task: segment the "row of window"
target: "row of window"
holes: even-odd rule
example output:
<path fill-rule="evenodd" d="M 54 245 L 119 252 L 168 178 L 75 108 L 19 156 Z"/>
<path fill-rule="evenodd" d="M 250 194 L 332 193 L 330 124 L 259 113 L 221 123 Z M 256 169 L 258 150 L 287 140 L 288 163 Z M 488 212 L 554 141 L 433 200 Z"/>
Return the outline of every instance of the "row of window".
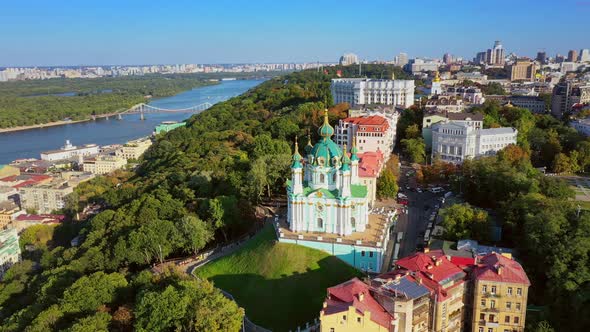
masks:
<path fill-rule="evenodd" d="M 513 330 L 513 331 L 506 329 L 504 329 L 504 332 L 516 332 L 519 330 Z M 479 332 L 485 332 L 484 327 L 479 327 Z M 494 332 L 494 329 L 493 328 L 489 328 L 488 327 L 487 332 Z"/>
<path fill-rule="evenodd" d="M 513 316 L 512 322 L 515 324 L 519 324 L 520 322 L 520 317 L 518 316 Z M 490 314 L 488 318 L 488 321 L 491 322 L 496 322 L 496 318 L 494 314 Z M 511 316 L 505 316 L 504 321 L 505 324 L 510 324 L 511 322 Z M 486 314 L 482 313 L 480 315 L 480 320 L 485 321 L 486 319 Z"/>
<path fill-rule="evenodd" d="M 318 218 L 317 221 L 317 228 L 319 229 L 323 229 L 324 227 L 324 222 L 322 218 Z M 351 227 L 354 229 L 356 229 L 356 219 L 353 217 L 351 217 Z M 364 258 L 365 255 L 365 253 L 363 250 L 361 254 Z M 373 257 L 373 253 L 371 251 L 370 253 L 370 257 Z M 353 207 L 354 209 L 354 204 Z"/>
<path fill-rule="evenodd" d="M 521 309 L 521 304 L 520 302 L 516 302 L 515 305 L 515 309 L 518 311 L 522 310 Z M 506 309 L 508 310 L 512 310 L 512 302 L 506 302 Z M 496 307 L 496 303 L 495 300 L 490 300 L 490 308 L 494 308 Z M 482 307 L 486 307 L 487 302 L 486 299 L 482 299 L 481 301 L 481 305 Z"/>
<path fill-rule="evenodd" d="M 497 294 L 497 286 L 493 285 L 490 288 L 490 293 L 493 294 Z M 507 287 L 506 291 L 506 295 L 513 295 L 513 287 Z M 523 292 L 523 289 L 519 287 L 517 288 L 516 289 L 516 295 L 521 296 L 522 296 Z M 487 293 L 488 291 L 488 286 L 486 285 L 482 285 L 482 293 Z"/>
<path fill-rule="evenodd" d="M 500 136 L 482 137 L 481 141 L 484 142 L 497 142 L 508 141 L 512 141 L 516 138 L 512 135 L 510 136 Z"/>
<path fill-rule="evenodd" d="M 443 129 L 442 128 L 442 132 L 443 134 L 460 135 L 464 135 L 464 132 L 461 130 Z"/>

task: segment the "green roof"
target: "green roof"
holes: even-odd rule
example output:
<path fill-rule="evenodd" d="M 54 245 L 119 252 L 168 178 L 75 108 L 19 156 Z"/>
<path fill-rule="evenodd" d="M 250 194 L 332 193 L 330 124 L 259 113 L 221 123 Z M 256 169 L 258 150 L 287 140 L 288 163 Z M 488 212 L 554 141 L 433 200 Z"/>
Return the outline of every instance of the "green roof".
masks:
<path fill-rule="evenodd" d="M 324 159 L 325 165 L 330 165 L 334 166 L 333 163 L 333 158 L 336 157 L 339 159 L 342 157 L 343 153 L 339 146 L 333 141 L 329 138 L 324 138 L 315 144 L 311 152 L 314 157 L 315 162 L 317 162 L 318 158 L 323 157 Z"/>
<path fill-rule="evenodd" d="M 308 183 L 304 181 L 303 186 L 303 195 L 308 196 L 313 193 L 317 192 L 321 192 L 323 198 L 328 198 L 333 199 L 339 197 L 339 193 L 337 189 L 333 190 L 324 189 L 324 188 L 315 190 L 306 184 Z M 354 198 L 363 198 L 367 197 L 368 191 L 367 187 L 363 185 L 351 185 L 351 196 Z M 292 181 L 287 179 L 287 186 L 291 188 Z"/>
<path fill-rule="evenodd" d="M 361 185 L 357 185 L 353 184 L 352 186 L 351 184 L 351 195 L 356 198 L 363 198 L 367 197 L 368 191 L 367 186 Z"/>

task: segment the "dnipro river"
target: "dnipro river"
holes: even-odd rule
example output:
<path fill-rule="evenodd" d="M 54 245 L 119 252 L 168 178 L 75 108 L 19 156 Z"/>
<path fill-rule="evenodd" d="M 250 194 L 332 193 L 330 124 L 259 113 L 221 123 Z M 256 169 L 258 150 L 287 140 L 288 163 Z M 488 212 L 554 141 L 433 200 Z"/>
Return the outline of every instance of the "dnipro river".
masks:
<path fill-rule="evenodd" d="M 192 113 L 160 113 L 158 114 L 145 114 L 145 120 L 140 120 L 139 114 L 123 115 L 123 120 L 118 120 L 114 117 L 85 122 L 13 132 L 0 133 L 0 164 L 5 164 L 17 159 L 26 158 L 39 158 L 42 151 L 58 149 L 63 146 L 66 140 L 70 140 L 72 144 L 77 146 L 94 143 L 100 145 L 121 144 L 133 139 L 150 135 L 153 131 L 155 126 L 163 121 L 181 121 L 190 117 Z M 263 80 L 236 80 L 232 81 L 223 81 L 216 85 L 201 87 L 181 93 L 175 96 L 156 99 L 151 101 L 150 105 L 166 109 L 182 109 L 208 102 L 213 104 L 241 94 L 263 82 Z"/>

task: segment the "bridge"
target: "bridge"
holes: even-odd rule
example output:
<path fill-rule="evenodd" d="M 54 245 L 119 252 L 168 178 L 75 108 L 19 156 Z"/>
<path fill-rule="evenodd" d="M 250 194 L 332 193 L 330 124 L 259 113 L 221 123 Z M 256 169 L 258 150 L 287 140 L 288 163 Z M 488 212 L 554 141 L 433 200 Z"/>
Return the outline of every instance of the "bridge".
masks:
<path fill-rule="evenodd" d="M 121 110 L 114 113 L 105 114 L 97 115 L 92 115 L 92 119 L 95 120 L 98 118 L 106 118 L 107 120 L 112 116 L 116 116 L 120 120 L 122 119 L 122 115 L 127 114 L 140 114 L 141 121 L 145 119 L 145 114 L 152 113 L 150 114 L 161 113 L 191 113 L 203 111 L 211 107 L 214 104 L 207 102 L 201 104 L 192 106 L 187 108 L 177 109 L 169 109 L 157 107 L 150 105 L 144 103 L 138 104 L 126 110 Z"/>
<path fill-rule="evenodd" d="M 123 112 L 118 113 L 119 119 L 124 114 L 140 114 L 142 121 L 144 118 L 144 114 L 153 113 L 187 113 L 198 112 L 203 111 L 211 107 L 213 104 L 206 102 L 201 104 L 192 106 L 187 108 L 177 109 L 168 109 L 157 107 L 147 104 L 143 103 L 136 105 L 129 109 Z"/>

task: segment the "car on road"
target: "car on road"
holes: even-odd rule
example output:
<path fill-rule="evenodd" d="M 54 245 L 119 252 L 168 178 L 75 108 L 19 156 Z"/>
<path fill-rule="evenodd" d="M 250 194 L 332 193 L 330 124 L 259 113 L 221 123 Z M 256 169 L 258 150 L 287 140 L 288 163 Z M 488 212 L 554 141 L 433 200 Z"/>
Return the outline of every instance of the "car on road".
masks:
<path fill-rule="evenodd" d="M 398 199 L 398 203 L 402 205 L 408 205 L 409 203 L 410 202 L 406 199 Z"/>
<path fill-rule="evenodd" d="M 422 193 L 423 192 L 421 188 L 416 188 L 416 190 L 418 193 Z"/>
<path fill-rule="evenodd" d="M 445 191 L 444 188 L 440 187 L 434 187 L 430 189 L 431 192 L 435 194 L 441 193 Z"/>

